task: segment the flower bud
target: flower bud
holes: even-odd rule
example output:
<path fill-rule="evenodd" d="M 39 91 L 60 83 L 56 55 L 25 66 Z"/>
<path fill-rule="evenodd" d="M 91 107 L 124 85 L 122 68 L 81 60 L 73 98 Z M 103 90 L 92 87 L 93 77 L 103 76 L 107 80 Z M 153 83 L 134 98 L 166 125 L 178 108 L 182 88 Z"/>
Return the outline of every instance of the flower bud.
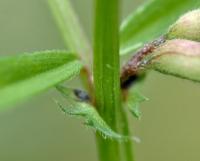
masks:
<path fill-rule="evenodd" d="M 142 65 L 148 68 L 156 70 L 162 73 L 172 75 L 191 80 L 200 82 L 200 43 L 198 42 L 187 40 L 179 39 L 175 39 L 173 40 L 169 40 L 167 41 L 153 53 L 144 59 Z"/>
<path fill-rule="evenodd" d="M 184 39 L 196 41 L 200 42 L 200 9 L 198 9 L 189 12 L 185 14 L 177 20 L 177 22 L 171 26 L 167 34 L 167 38 L 170 39 Z"/>

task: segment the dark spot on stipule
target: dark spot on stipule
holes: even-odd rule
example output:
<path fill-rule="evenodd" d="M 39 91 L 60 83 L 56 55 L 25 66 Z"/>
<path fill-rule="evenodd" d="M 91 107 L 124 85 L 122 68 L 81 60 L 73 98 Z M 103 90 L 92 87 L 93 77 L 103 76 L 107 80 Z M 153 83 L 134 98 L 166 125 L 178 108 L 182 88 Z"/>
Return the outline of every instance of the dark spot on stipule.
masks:
<path fill-rule="evenodd" d="M 89 102 L 91 100 L 89 94 L 85 91 L 78 89 L 74 89 L 73 91 L 75 96 L 81 101 L 84 102 Z"/>

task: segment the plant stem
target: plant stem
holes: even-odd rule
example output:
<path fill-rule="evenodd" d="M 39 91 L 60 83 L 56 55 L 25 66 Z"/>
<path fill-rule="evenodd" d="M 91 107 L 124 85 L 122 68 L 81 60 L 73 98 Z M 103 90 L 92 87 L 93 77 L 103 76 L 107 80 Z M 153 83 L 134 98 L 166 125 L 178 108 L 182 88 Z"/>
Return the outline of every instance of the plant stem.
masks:
<path fill-rule="evenodd" d="M 95 0 L 95 16 L 94 39 L 94 75 L 95 95 L 97 108 L 100 114 L 109 125 L 113 129 L 125 135 L 129 135 L 128 124 L 126 117 L 121 105 L 120 86 L 120 81 L 119 48 L 119 4 L 120 4 L 119 0 Z M 97 139 L 97 143 L 99 150 L 99 156 L 101 161 L 133 161 L 131 145 L 131 141 L 120 143 L 116 141 L 104 139 L 100 134 L 95 135 Z"/>
<path fill-rule="evenodd" d="M 99 113 L 110 126 L 112 128 L 117 131 L 116 117 L 116 113 L 117 107 L 118 109 L 120 105 L 119 72 L 119 56 L 118 52 L 119 48 L 118 27 L 118 0 L 96 0 L 95 5 L 95 13 L 94 46 L 94 77 L 95 93 L 96 103 Z M 99 156 L 101 161 L 120 161 L 119 146 L 116 141 L 107 140 L 103 138 L 100 134 L 97 134 L 97 142 L 99 150 Z"/>
<path fill-rule="evenodd" d="M 120 151 L 122 156 L 121 157 L 123 161 L 134 161 L 134 155 L 132 147 L 132 143 L 131 140 L 127 140 L 127 141 L 121 143 L 120 146 Z M 118 114 L 118 133 L 122 133 L 123 135 L 130 136 L 130 134 L 128 125 L 128 121 L 126 117 L 126 115 L 124 109 L 120 108 Z"/>

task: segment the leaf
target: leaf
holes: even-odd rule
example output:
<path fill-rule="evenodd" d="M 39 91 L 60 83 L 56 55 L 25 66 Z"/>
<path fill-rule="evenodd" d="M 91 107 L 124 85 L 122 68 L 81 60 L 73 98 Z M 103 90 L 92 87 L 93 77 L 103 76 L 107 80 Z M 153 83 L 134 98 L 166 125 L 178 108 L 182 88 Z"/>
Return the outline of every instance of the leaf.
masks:
<path fill-rule="evenodd" d="M 170 40 L 160 47 L 153 53 L 144 59 L 141 64 L 144 67 L 148 69 L 153 69 L 158 71 L 162 73 L 171 75 L 186 79 L 195 81 L 200 82 L 200 43 L 188 40 L 174 39 L 175 40 Z"/>
<path fill-rule="evenodd" d="M 82 66 L 73 54 L 65 51 L 44 51 L 42 52 L 38 52 L 30 54 L 24 54 L 16 56 L 2 57 L 0 59 L 0 67 L 1 65 L 0 72 L 0 110 L 4 109 L 9 105 L 22 101 L 51 87 L 65 80 L 69 80 L 78 74 Z"/>
<path fill-rule="evenodd" d="M 123 55 L 132 52 L 136 48 L 132 48 L 136 45 L 136 47 L 138 43 L 143 44 L 152 40 L 166 33 L 168 29 L 169 26 L 173 23 L 174 23 L 177 18 L 184 13 L 190 10 L 195 9 L 200 7 L 200 1 L 198 0 L 149 0 L 128 16 L 123 22 L 121 26 L 121 30 L 120 34 L 121 38 L 121 47 L 120 51 L 121 55 Z"/>
<path fill-rule="evenodd" d="M 90 45 L 84 31 L 83 32 L 83 28 L 79 21 L 78 17 L 72 6 L 70 2 L 70 0 L 48 0 L 48 3 L 51 10 L 53 16 L 56 22 L 56 23 L 60 30 L 66 45 L 70 51 L 74 51 L 78 54 L 79 54 L 84 63 L 90 67 L 91 61 L 91 52 Z"/>
<path fill-rule="evenodd" d="M 125 105 L 136 118 L 140 119 L 141 117 L 140 104 L 143 102 L 148 100 L 148 98 L 147 98 L 141 94 L 138 88 L 139 87 L 135 87 L 131 89 L 130 90 L 130 91 L 128 95 L 128 97 L 125 103 Z"/>
<path fill-rule="evenodd" d="M 72 89 L 70 89 L 64 86 L 60 85 L 56 87 L 57 89 L 67 101 L 67 103 L 66 107 L 63 107 L 63 105 L 57 101 L 56 102 L 62 110 L 64 112 L 72 116 L 82 116 L 85 120 L 85 124 L 93 128 L 102 134 L 103 137 L 104 135 L 104 138 L 107 138 L 119 140 L 122 140 L 135 139 L 128 136 L 124 136 L 120 134 L 117 133 L 111 129 L 99 114 L 93 106 L 87 103 L 83 102 L 76 101 L 75 98 L 74 98 L 71 96 L 73 92 Z"/>
<path fill-rule="evenodd" d="M 72 116 L 82 116 L 85 120 L 84 124 L 93 128 L 99 132 L 105 137 L 103 138 L 108 138 L 112 139 L 121 140 L 128 139 L 128 137 L 124 136 L 121 135 L 113 131 L 106 123 L 101 117 L 98 113 L 95 108 L 88 104 L 87 103 L 71 101 L 72 102 L 65 107 L 64 107 L 59 103 L 57 101 L 57 103 L 62 110 L 64 112 Z"/>

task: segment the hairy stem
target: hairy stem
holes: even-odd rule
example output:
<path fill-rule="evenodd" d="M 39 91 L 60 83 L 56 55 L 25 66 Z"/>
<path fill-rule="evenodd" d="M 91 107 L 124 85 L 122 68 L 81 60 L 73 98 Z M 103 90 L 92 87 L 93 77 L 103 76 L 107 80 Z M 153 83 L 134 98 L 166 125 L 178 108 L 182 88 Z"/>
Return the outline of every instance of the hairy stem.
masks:
<path fill-rule="evenodd" d="M 95 17 L 94 40 L 94 75 L 95 95 L 97 108 L 100 114 L 104 119 L 108 123 L 112 129 L 125 135 L 129 135 L 128 128 L 128 124 L 123 110 L 121 105 L 120 86 L 120 77 L 119 52 L 119 4 L 120 4 L 119 0 L 95 0 Z M 127 142 L 120 143 L 116 141 L 108 140 L 104 139 L 101 135 L 97 134 L 97 144 L 98 144 L 100 160 L 103 161 L 132 161 L 132 155 L 131 144 L 129 141 Z"/>
<path fill-rule="evenodd" d="M 94 80 L 96 100 L 97 107 L 100 114 L 113 130 L 117 130 L 116 117 L 116 112 L 117 108 L 120 108 L 120 99 L 119 64 L 119 56 L 118 49 L 119 51 L 118 28 L 118 10 L 119 4 L 118 0 L 109 0 L 111 1 L 103 0 L 95 0 L 95 13 L 94 46 Z M 119 146 L 116 141 L 107 140 L 98 134 L 97 135 L 97 142 L 99 150 L 99 154 L 100 160 L 105 161 L 120 161 Z"/>

